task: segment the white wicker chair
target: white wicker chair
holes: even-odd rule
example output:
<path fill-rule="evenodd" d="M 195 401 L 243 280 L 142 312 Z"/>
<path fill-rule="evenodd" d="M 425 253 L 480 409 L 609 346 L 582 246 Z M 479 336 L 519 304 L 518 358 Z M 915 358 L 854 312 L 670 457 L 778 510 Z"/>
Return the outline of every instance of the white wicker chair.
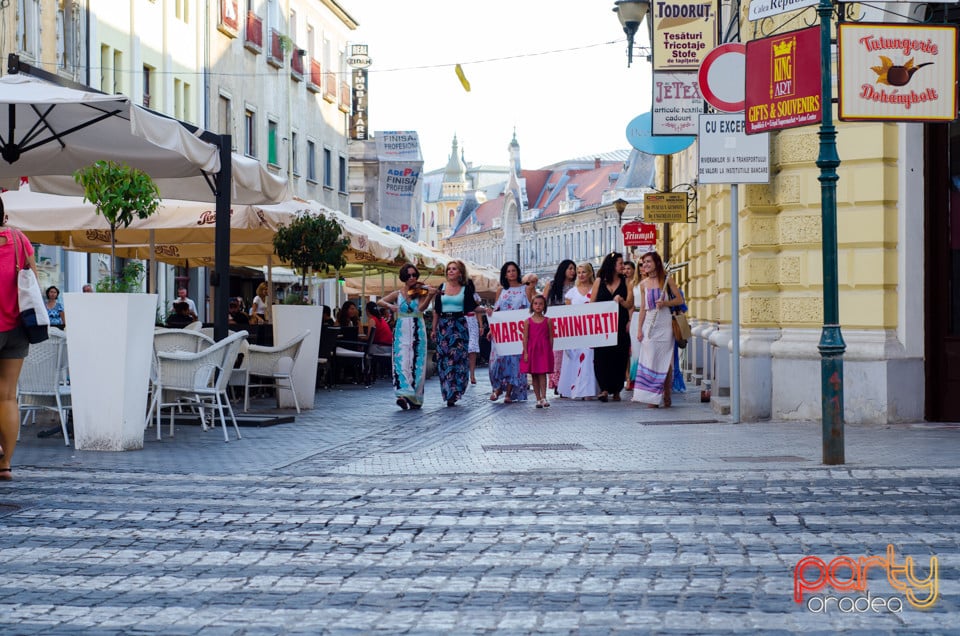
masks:
<path fill-rule="evenodd" d="M 30 415 L 35 416 L 37 410 L 52 410 L 57 412 L 63 433 L 65 445 L 70 445 L 67 423 L 67 411 L 71 409 L 70 388 L 66 383 L 68 363 L 66 337 L 59 329 L 50 329 L 48 341 L 30 345 L 28 356 L 24 361 L 18 381 L 18 404 L 21 415 L 21 426 Z"/>
<path fill-rule="evenodd" d="M 157 353 L 158 373 L 156 386 L 147 417 L 155 413 L 159 439 L 162 411 L 163 407 L 170 407 L 170 435 L 174 435 L 175 408 L 185 403 L 198 405 L 201 421 L 205 423 L 205 410 L 215 408 L 223 430 L 225 441 L 229 441 L 224 409 L 228 411 L 238 439 L 242 438 L 226 392 L 228 382 L 242 342 L 247 336 L 247 332 L 238 332 L 196 353 L 177 351 Z M 175 400 L 164 402 L 171 395 Z"/>
<path fill-rule="evenodd" d="M 251 387 L 275 387 L 279 402 L 279 392 L 281 388 L 288 389 L 292 392 L 297 413 L 301 412 L 295 389 L 293 385 L 292 370 L 300 353 L 303 341 L 309 335 L 310 330 L 305 331 L 284 344 L 276 347 L 268 347 L 256 345 L 250 345 L 245 361 L 246 367 L 246 375 L 244 383 L 244 412 L 249 410 L 249 391 Z M 253 376 L 260 379 L 254 383 L 250 382 Z"/>
<path fill-rule="evenodd" d="M 173 328 L 156 328 L 154 334 L 154 356 L 151 364 L 150 387 L 148 398 L 148 403 L 152 402 L 154 391 L 155 393 L 158 372 L 157 353 L 162 352 L 182 351 L 192 353 L 204 350 L 214 344 L 215 340 L 199 331 Z M 149 427 L 153 421 L 148 412 L 146 419 L 145 429 Z M 158 427 L 157 439 L 160 439 L 161 433 Z"/>

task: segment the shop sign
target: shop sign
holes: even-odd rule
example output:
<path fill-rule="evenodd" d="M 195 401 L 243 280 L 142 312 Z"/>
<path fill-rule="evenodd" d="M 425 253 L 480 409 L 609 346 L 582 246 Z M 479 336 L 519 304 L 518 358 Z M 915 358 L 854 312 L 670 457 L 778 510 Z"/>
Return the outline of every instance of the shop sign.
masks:
<path fill-rule="evenodd" d="M 651 223 L 687 222 L 687 194 L 683 192 L 666 192 L 662 193 L 647 193 L 644 197 L 644 208 L 643 215 L 644 221 Z"/>
<path fill-rule="evenodd" d="M 749 10 L 748 19 L 754 21 L 773 16 L 782 14 L 791 11 L 817 5 L 820 0 L 751 0 Z"/>
<path fill-rule="evenodd" d="M 657 230 L 656 225 L 645 223 L 638 221 L 632 221 L 623 225 L 622 229 L 623 239 L 623 245 L 628 246 L 648 246 L 655 245 L 657 240 Z"/>
<path fill-rule="evenodd" d="M 769 183 L 769 134 L 746 135 L 744 113 L 736 114 L 706 114 L 700 117 L 698 141 L 698 183 L 705 184 Z"/>
<path fill-rule="evenodd" d="M 696 135 L 698 116 L 704 112 L 704 99 L 700 92 L 697 72 L 668 72 L 654 71 L 653 76 L 653 125 L 652 134 L 657 135 Z"/>
<path fill-rule="evenodd" d="M 654 71 L 697 70 L 704 58 L 716 45 L 716 0 L 659 0 L 651 3 L 650 14 L 647 19 L 652 20 L 653 30 L 652 51 Z"/>
<path fill-rule="evenodd" d="M 957 27 L 953 25 L 919 25 L 864 23 L 840 23 L 838 30 L 839 60 L 839 119 L 851 121 L 933 122 L 954 121 L 957 116 Z"/>
<path fill-rule="evenodd" d="M 753 134 L 816 124 L 822 120 L 822 92 L 820 66 L 820 50 L 819 27 L 815 26 L 809 28 L 746 43 L 746 70 L 745 95 L 746 133 Z"/>

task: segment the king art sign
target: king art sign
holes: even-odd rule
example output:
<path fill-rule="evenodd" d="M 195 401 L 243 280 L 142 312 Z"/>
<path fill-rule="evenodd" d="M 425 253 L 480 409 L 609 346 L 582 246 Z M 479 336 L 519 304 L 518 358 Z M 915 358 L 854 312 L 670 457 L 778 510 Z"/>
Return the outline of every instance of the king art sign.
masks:
<path fill-rule="evenodd" d="M 819 27 L 814 26 L 809 28 L 763 39 L 751 41 L 746 44 L 746 68 L 745 95 L 746 135 L 820 123 L 822 116 Z"/>

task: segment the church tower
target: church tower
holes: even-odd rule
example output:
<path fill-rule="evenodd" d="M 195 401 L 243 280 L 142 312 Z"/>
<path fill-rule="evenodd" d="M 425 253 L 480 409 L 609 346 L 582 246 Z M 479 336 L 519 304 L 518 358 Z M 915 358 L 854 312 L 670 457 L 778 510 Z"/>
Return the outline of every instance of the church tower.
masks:
<path fill-rule="evenodd" d="M 456 221 L 458 211 L 465 197 L 465 192 L 467 188 L 467 168 L 462 158 L 456 135 L 453 136 L 451 152 L 444 174 L 441 186 L 441 193 L 438 201 L 439 215 L 437 231 L 440 237 L 444 237 L 450 234 Z"/>

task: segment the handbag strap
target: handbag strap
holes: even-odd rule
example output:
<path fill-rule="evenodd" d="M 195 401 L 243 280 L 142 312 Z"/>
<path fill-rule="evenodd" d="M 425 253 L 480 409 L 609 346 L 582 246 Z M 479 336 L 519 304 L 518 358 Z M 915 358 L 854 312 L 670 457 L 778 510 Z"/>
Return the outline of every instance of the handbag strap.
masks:
<path fill-rule="evenodd" d="M 21 254 L 23 247 L 22 242 L 18 243 L 17 239 L 20 232 L 15 228 L 9 227 L 13 243 L 14 249 L 13 255 L 15 263 L 15 273 L 17 276 L 25 263 L 25 253 L 23 254 L 23 258 L 18 258 Z"/>

